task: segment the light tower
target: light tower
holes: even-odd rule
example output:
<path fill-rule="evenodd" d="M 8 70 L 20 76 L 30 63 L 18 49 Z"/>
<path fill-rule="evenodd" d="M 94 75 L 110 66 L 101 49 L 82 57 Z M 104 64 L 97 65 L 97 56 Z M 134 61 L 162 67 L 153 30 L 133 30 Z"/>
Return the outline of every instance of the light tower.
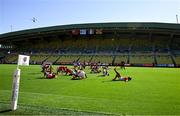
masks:
<path fill-rule="evenodd" d="M 178 24 L 178 15 L 176 13 L 176 21 Z"/>

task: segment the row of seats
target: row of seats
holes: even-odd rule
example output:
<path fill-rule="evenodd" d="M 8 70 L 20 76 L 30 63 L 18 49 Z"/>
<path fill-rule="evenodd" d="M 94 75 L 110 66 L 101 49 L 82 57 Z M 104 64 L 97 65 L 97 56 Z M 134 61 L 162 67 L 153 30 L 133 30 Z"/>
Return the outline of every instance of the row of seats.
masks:
<path fill-rule="evenodd" d="M 180 64 L 180 56 L 176 56 L 175 59 L 176 64 Z"/>
<path fill-rule="evenodd" d="M 73 61 L 77 61 L 78 60 L 80 56 L 78 55 L 63 55 L 65 56 L 60 56 L 60 58 L 55 62 L 59 64 L 62 63 L 72 63 Z"/>
<path fill-rule="evenodd" d="M 156 55 L 157 63 L 160 64 L 173 64 L 173 62 L 171 58 L 171 56 L 162 56 L 158 55 L 157 57 Z"/>
<path fill-rule="evenodd" d="M 40 52 L 42 51 L 50 53 L 53 52 L 86 52 L 84 51 L 91 49 L 89 50 L 97 52 L 106 51 L 116 51 L 127 50 L 129 49 L 133 51 L 151 51 L 154 49 L 158 51 L 159 50 L 165 49 L 169 49 L 174 46 L 176 46 L 178 49 L 179 47 L 175 45 L 177 44 L 178 46 L 179 40 L 176 40 L 174 43 L 170 42 L 170 39 L 168 38 L 162 38 L 158 37 L 150 39 L 148 39 L 145 35 L 144 38 L 134 38 L 128 37 L 130 38 L 106 37 L 95 37 L 89 38 L 85 37 L 77 38 L 69 38 L 63 39 L 59 38 L 54 39 L 54 38 L 48 40 L 44 39 L 35 40 L 36 45 L 33 42 L 29 41 L 25 42 L 23 47 L 22 48 L 18 48 L 20 52 L 21 51 L 27 51 Z M 171 43 L 171 45 L 169 45 L 170 43 Z M 172 44 L 173 44 L 173 46 L 171 46 Z"/>
<path fill-rule="evenodd" d="M 95 62 L 95 63 L 99 62 L 104 63 L 112 64 L 113 58 L 114 57 L 109 55 L 107 56 L 103 55 L 105 56 L 95 55 L 97 56 L 93 56 L 91 62 Z"/>
<path fill-rule="evenodd" d="M 16 55 L 10 54 L 12 55 L 7 55 L 4 60 L 5 63 L 17 63 L 18 58 L 17 55 Z"/>
<path fill-rule="evenodd" d="M 124 61 L 125 63 L 136 64 L 150 64 L 154 63 L 161 64 L 172 64 L 175 62 L 176 64 L 180 64 L 180 55 L 178 56 L 173 56 L 173 57 L 167 54 L 166 55 L 162 54 L 163 55 L 158 54 L 154 56 L 155 55 L 147 54 L 134 54 L 130 55 L 126 54 L 121 54 L 123 55 L 60 55 L 31 55 L 30 58 L 30 63 L 35 64 L 40 64 L 45 61 L 47 62 L 51 62 L 56 64 L 67 63 L 71 63 L 75 61 L 84 62 L 97 62 L 106 63 L 113 64 L 111 63 L 117 64 L 122 62 L 120 61 Z M 17 55 L 10 54 L 12 55 L 7 55 L 4 60 L 4 63 L 17 63 L 17 59 L 18 59 Z"/>

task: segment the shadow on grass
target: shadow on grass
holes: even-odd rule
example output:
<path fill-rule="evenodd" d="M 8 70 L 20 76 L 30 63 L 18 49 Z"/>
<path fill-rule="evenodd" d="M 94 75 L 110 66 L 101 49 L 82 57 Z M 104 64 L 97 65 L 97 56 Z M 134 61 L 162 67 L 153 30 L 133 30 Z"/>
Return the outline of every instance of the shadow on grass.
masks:
<path fill-rule="evenodd" d="M 0 113 L 4 113 L 12 111 L 11 109 L 8 109 L 0 111 Z"/>
<path fill-rule="evenodd" d="M 114 82 L 116 81 L 108 80 L 104 80 L 106 81 L 102 81 L 102 83 L 107 82 Z"/>
<path fill-rule="evenodd" d="M 39 74 L 41 73 L 27 73 L 33 75 Z"/>
<path fill-rule="evenodd" d="M 38 77 L 35 79 L 44 79 L 49 80 L 56 79 L 58 78 L 48 78 L 50 79 L 43 77 Z"/>
<path fill-rule="evenodd" d="M 101 75 L 96 76 L 99 77 L 105 77 L 107 76 Z"/>
<path fill-rule="evenodd" d="M 44 77 L 38 77 L 35 79 L 47 79 Z"/>
<path fill-rule="evenodd" d="M 126 81 L 114 80 L 105 80 L 107 81 L 102 81 L 102 83 L 107 82 L 124 82 Z"/>

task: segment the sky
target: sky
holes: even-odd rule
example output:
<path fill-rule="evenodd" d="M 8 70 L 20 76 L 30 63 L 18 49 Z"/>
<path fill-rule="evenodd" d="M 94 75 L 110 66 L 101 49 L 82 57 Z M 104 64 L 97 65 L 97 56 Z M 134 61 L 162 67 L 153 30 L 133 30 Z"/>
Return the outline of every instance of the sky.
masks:
<path fill-rule="evenodd" d="M 53 26 L 71 24 L 89 23 L 112 22 L 154 22 L 173 23 L 177 23 L 176 16 L 177 15 L 180 23 L 180 0 L 0 0 L 0 34 L 16 31 L 35 28 Z M 37 20 L 33 23 L 33 17 Z"/>

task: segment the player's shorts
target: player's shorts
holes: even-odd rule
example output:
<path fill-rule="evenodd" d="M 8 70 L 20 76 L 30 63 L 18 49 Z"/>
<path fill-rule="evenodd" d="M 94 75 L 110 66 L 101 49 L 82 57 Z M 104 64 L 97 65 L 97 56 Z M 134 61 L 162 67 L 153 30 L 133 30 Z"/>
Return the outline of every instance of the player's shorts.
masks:
<path fill-rule="evenodd" d="M 55 78 L 55 75 L 53 74 L 48 74 L 47 77 L 49 79 Z"/>

